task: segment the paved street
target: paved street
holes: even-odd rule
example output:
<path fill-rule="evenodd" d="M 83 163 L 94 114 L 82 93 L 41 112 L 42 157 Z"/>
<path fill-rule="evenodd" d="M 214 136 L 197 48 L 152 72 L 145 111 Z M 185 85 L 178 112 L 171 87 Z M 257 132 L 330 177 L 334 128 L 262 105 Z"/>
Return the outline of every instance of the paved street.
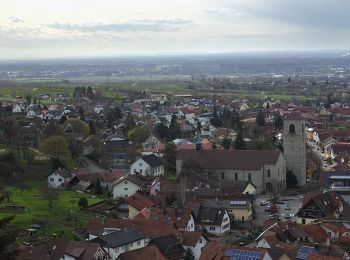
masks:
<path fill-rule="evenodd" d="M 294 216 L 297 212 L 301 206 L 302 202 L 302 199 L 300 199 L 299 195 L 297 196 L 290 196 L 280 197 L 281 201 L 282 200 L 284 199 L 286 204 L 278 204 L 279 210 L 277 214 L 279 214 L 281 220 L 288 220 L 284 217 L 286 213 L 292 214 L 291 220 L 293 221 L 297 219 Z M 255 201 L 255 205 L 256 219 L 253 223 L 258 226 L 263 224 L 266 219 L 268 219 L 268 216 L 272 213 L 268 212 L 265 212 L 265 207 L 267 206 L 262 206 L 261 207 L 260 202 L 265 200 L 267 201 L 272 196 L 258 196 L 257 200 Z M 291 210 L 285 210 L 284 208 L 287 203 L 289 205 L 290 209 Z"/>

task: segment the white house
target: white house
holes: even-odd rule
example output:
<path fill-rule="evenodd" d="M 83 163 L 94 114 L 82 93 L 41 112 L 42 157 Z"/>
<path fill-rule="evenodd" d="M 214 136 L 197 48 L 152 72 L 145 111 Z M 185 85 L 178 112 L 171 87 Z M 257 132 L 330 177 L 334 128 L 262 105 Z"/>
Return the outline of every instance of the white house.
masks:
<path fill-rule="evenodd" d="M 203 207 L 201 206 L 196 217 L 196 228 L 197 230 L 201 230 L 205 229 L 208 233 L 219 236 L 223 235 L 230 230 L 230 219 L 227 210 L 223 208 L 209 207 Z"/>
<path fill-rule="evenodd" d="M 119 179 L 114 183 L 113 182 L 112 188 L 113 198 L 120 198 L 129 197 L 133 195 L 138 191 L 143 189 L 145 185 L 145 183 L 141 178 L 136 175 L 127 174 Z"/>
<path fill-rule="evenodd" d="M 91 242 L 98 243 L 102 247 L 103 247 L 105 251 L 109 253 L 111 259 L 117 259 L 120 254 L 126 252 L 142 248 L 146 246 L 145 240 L 146 238 L 145 236 L 132 229 L 125 229 L 121 230 L 114 230 L 109 233 L 103 234 L 103 235 L 93 239 Z"/>
<path fill-rule="evenodd" d="M 161 186 L 160 185 L 161 182 L 159 177 L 157 177 L 152 183 L 150 189 L 150 195 L 152 196 L 156 196 L 160 191 Z"/>
<path fill-rule="evenodd" d="M 60 168 L 56 170 L 48 176 L 48 187 L 55 188 L 65 187 L 64 186 L 75 176 L 69 170 L 61 168 Z"/>
<path fill-rule="evenodd" d="M 202 232 L 198 231 L 191 231 L 193 232 L 184 231 L 182 236 L 183 240 L 182 239 L 182 244 L 185 250 L 186 250 L 189 248 L 190 248 L 194 256 L 195 260 L 197 260 L 199 259 L 201 255 L 202 249 L 206 244 L 208 241 L 208 240 L 204 235 L 203 237 Z"/>
<path fill-rule="evenodd" d="M 21 102 L 14 104 L 12 109 L 12 113 L 20 113 L 24 111 L 25 111 L 25 105 Z"/>
<path fill-rule="evenodd" d="M 164 164 L 160 158 L 153 154 L 149 154 L 151 155 L 145 155 L 138 158 L 130 167 L 130 174 L 134 174 L 138 173 L 145 176 L 155 176 L 164 175 Z"/>

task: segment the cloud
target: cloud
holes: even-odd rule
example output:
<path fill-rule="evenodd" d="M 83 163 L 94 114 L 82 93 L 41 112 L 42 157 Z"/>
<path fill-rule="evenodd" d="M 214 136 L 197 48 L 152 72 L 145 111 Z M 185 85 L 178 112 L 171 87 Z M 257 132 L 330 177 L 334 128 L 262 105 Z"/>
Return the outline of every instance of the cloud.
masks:
<path fill-rule="evenodd" d="M 278 0 L 266 0 L 262 1 L 258 0 L 253 0 L 249 1 L 245 1 L 238 4 L 240 9 L 245 12 L 248 12 L 253 19 L 257 19 L 261 18 L 269 20 L 281 22 L 287 24 L 295 25 L 301 28 L 324 30 L 334 29 L 337 30 L 348 30 L 350 26 L 349 12 L 350 8 L 350 1 L 346 0 L 335 0 L 331 1 L 325 0 L 288 0 L 284 1 Z M 237 7 L 236 3 L 227 5 L 231 7 Z"/>
<path fill-rule="evenodd" d="M 174 31 L 179 30 L 193 23 L 193 22 L 189 20 L 176 19 L 174 20 L 138 20 L 133 22 L 121 23 L 109 23 L 101 24 L 103 23 L 93 24 L 82 24 L 62 23 L 58 23 L 48 24 L 47 27 L 55 29 L 70 31 L 77 31 L 85 33 L 104 32 L 142 32 L 140 31 L 149 32 L 155 32 Z"/>
<path fill-rule="evenodd" d="M 24 20 L 18 17 L 11 16 L 9 19 L 12 23 L 24 23 Z"/>

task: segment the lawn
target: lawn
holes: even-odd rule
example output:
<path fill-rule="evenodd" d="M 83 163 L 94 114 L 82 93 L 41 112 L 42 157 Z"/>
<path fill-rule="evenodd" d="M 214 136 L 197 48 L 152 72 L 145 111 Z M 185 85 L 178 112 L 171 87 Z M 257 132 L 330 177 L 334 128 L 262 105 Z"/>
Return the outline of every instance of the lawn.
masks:
<path fill-rule="evenodd" d="M 29 190 L 23 190 L 22 195 L 20 189 L 15 187 L 6 187 L 6 190 L 10 192 L 10 203 L 4 202 L 0 203 L 0 207 L 7 205 L 15 205 L 24 206 L 28 209 L 22 213 L 0 212 L 0 218 L 10 215 L 15 214 L 15 218 L 12 223 L 23 229 L 29 229 L 34 218 L 47 221 L 47 234 L 51 235 L 55 234 L 64 238 L 73 238 L 72 230 L 77 227 L 84 226 L 88 221 L 93 216 L 85 211 L 80 209 L 78 205 L 79 198 L 85 197 L 88 201 L 89 205 L 100 201 L 103 199 L 89 194 L 80 193 L 73 191 L 59 190 L 57 199 L 53 204 L 52 210 L 49 210 L 48 201 L 43 194 L 42 188 L 45 184 L 45 182 L 28 182 Z"/>

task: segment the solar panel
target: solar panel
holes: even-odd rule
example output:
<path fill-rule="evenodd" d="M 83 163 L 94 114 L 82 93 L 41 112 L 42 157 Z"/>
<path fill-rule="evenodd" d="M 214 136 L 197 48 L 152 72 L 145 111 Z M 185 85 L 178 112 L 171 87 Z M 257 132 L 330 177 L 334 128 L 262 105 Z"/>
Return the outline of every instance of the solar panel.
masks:
<path fill-rule="evenodd" d="M 300 260 L 306 260 L 308 256 L 312 253 L 316 252 L 316 251 L 314 247 L 306 246 L 302 246 L 298 251 L 297 255 L 297 259 Z"/>
<path fill-rule="evenodd" d="M 250 251 L 235 249 L 231 250 L 226 250 L 224 254 L 226 256 L 230 257 L 230 259 L 235 260 L 258 260 L 262 258 L 263 253 Z"/>

